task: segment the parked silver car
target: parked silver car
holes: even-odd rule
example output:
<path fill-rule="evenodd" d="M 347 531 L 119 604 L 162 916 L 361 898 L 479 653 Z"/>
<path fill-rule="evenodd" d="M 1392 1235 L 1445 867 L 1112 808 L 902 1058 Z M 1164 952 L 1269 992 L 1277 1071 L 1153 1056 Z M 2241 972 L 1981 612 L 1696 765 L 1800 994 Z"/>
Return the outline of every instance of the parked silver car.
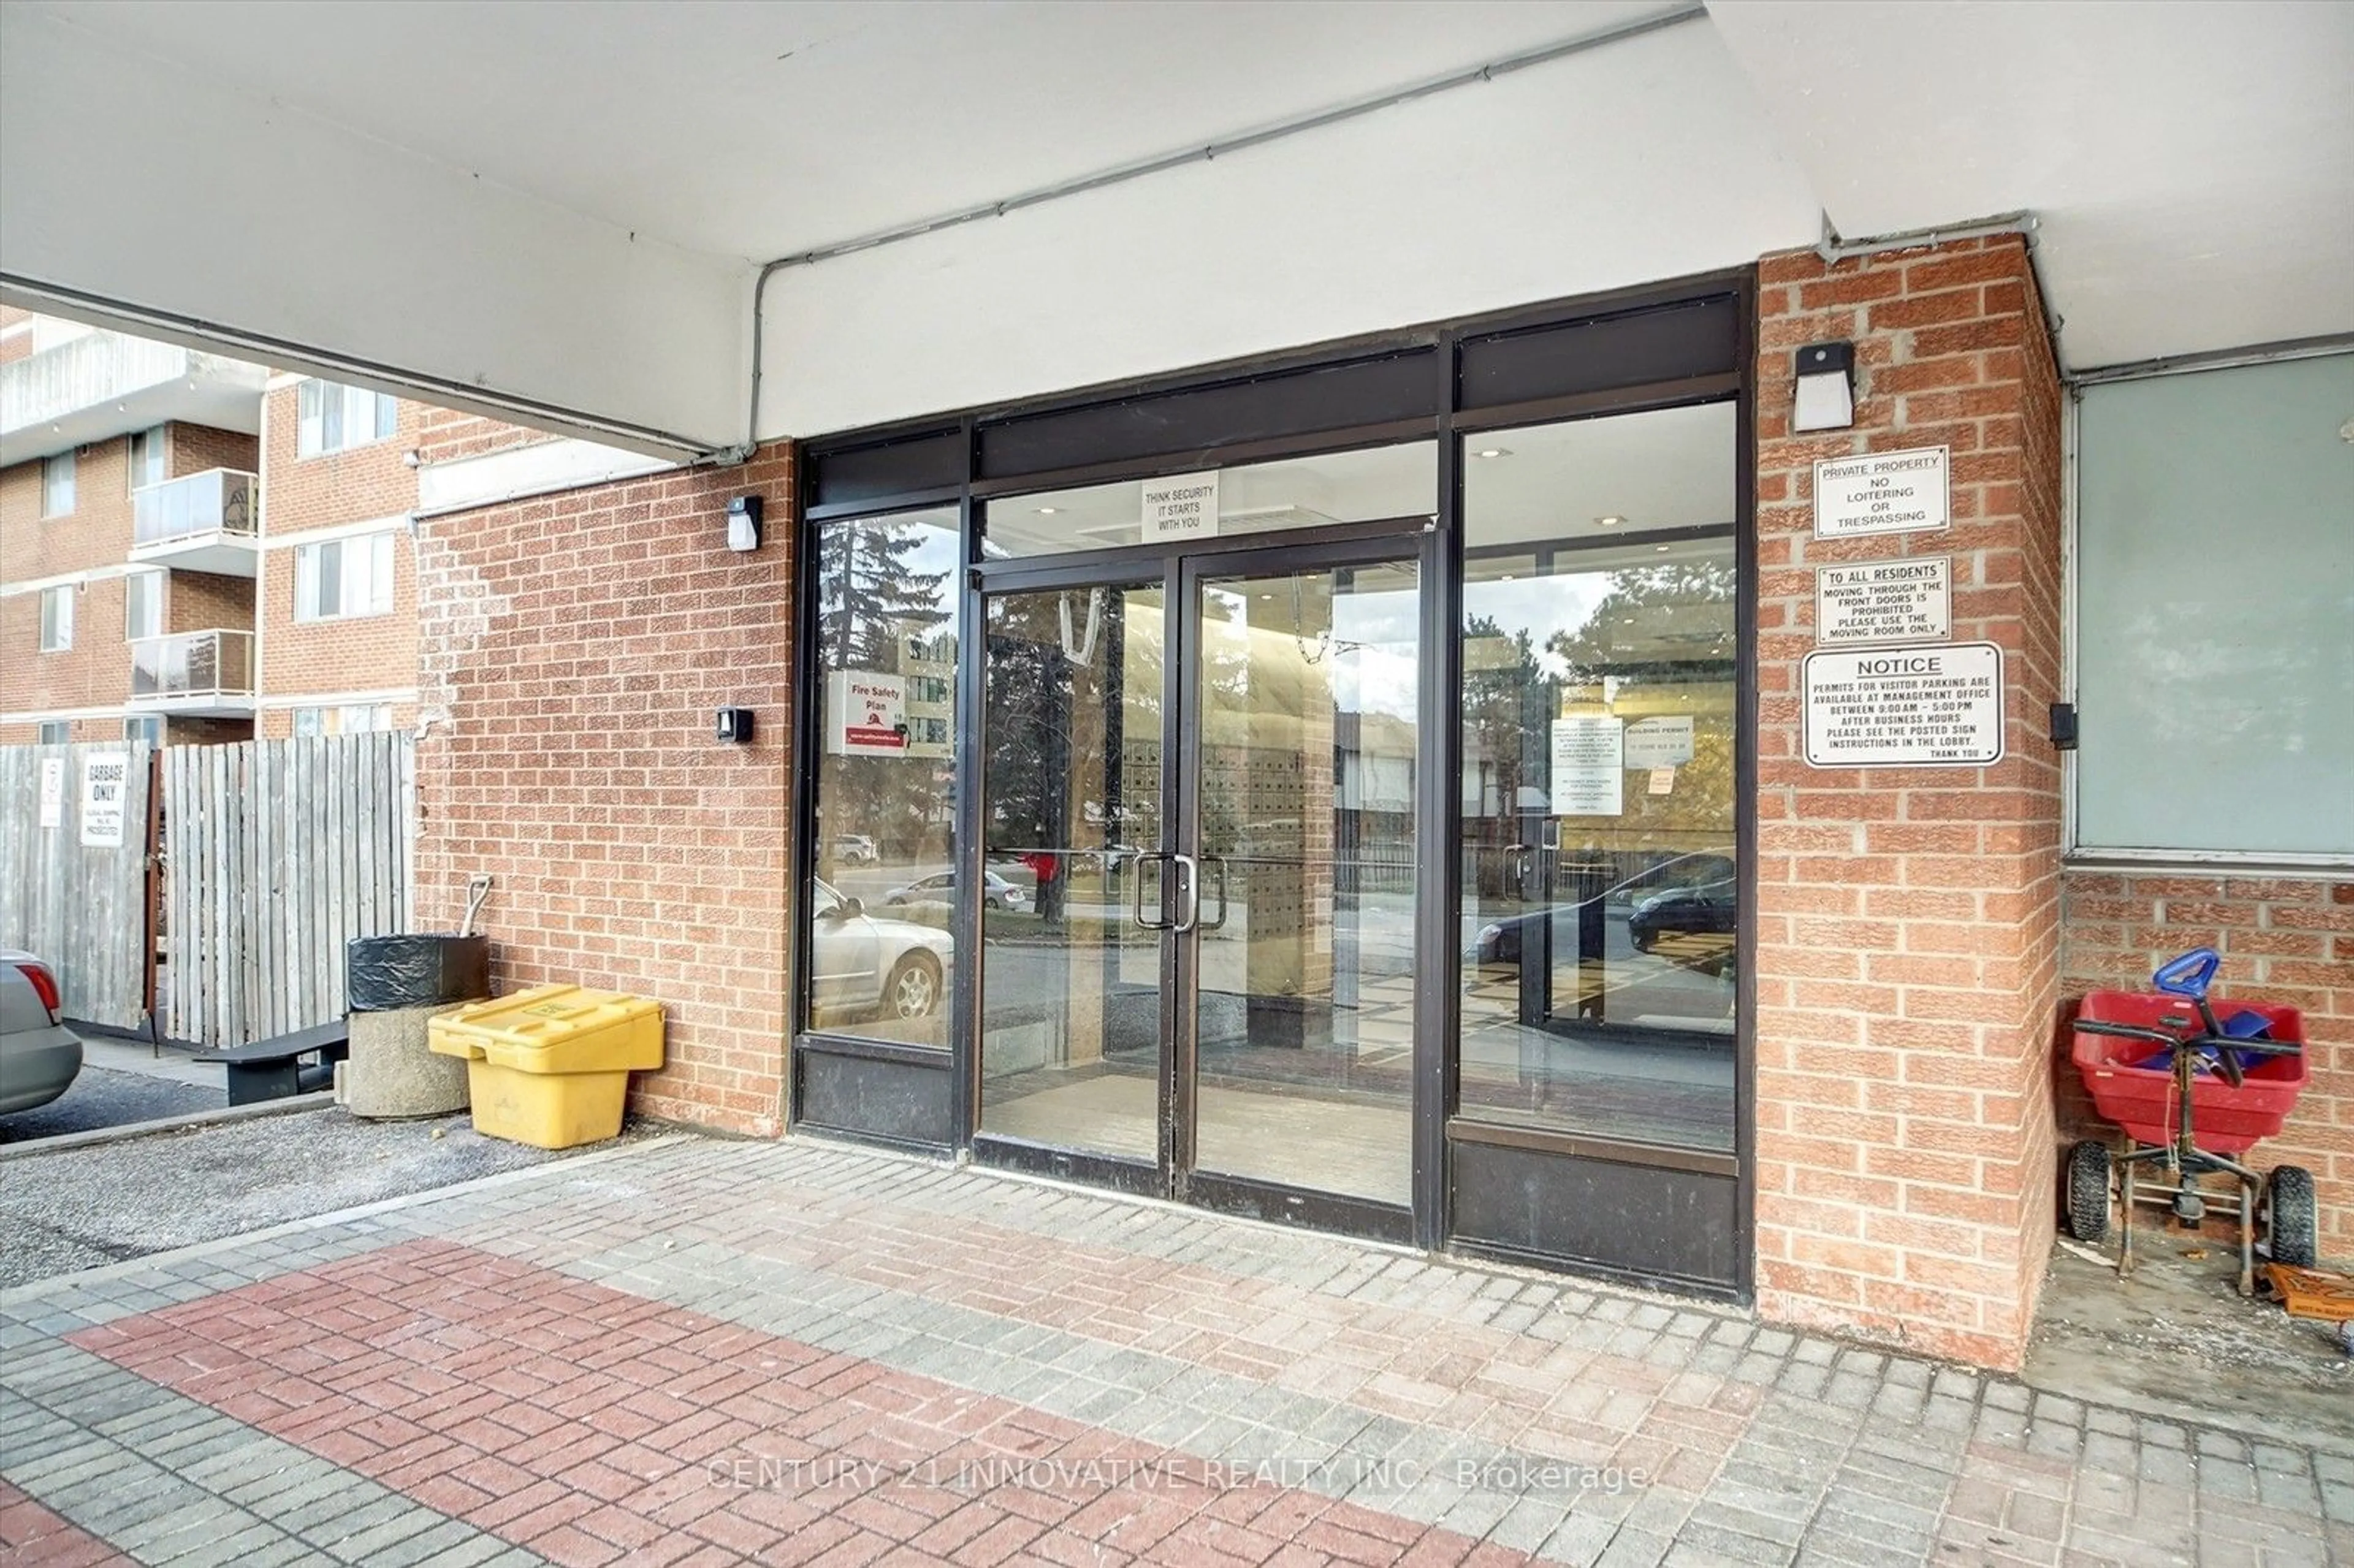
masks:
<path fill-rule="evenodd" d="M 59 988 L 52 969 L 32 954 L 17 949 L 0 949 L 0 1114 L 30 1109 L 56 1100 L 73 1084 L 83 1064 L 83 1044 L 61 1021 Z"/>
<path fill-rule="evenodd" d="M 811 938 L 813 1002 L 822 1010 L 878 1011 L 886 1017 L 914 1020 L 938 1012 L 944 1001 L 946 970 L 953 951 L 952 939 L 947 931 L 905 920 L 867 915 L 859 900 L 846 896 L 820 878 L 812 887 Z"/>

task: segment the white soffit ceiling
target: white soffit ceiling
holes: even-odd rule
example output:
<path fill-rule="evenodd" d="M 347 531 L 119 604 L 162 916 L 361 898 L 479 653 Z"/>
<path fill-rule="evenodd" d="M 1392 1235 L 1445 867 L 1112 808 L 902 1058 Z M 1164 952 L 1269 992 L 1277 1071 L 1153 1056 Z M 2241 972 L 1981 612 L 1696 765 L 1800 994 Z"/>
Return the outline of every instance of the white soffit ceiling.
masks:
<path fill-rule="evenodd" d="M 1402 1 L 1370 7 L 1349 0 L 1202 0 L 1196 4 L 1044 5 L 1032 0 L 667 0 L 664 4 L 531 5 L 438 0 L 289 5 L 275 0 L 34 0 L 35 6 L 127 47 L 192 65 L 209 77 L 618 226 L 694 249 L 763 261 L 1245 132 L 1679 8 L 1674 0 Z"/>
<path fill-rule="evenodd" d="M 2053 309 L 2063 318 L 2062 355 L 2074 369 L 2354 331 L 2354 5 L 2284 0 L 2159 5 L 2099 0 L 1930 0 L 1868 5 L 1823 0 L 1710 0 L 1711 18 L 1843 237 L 1888 235 L 2024 209 L 2041 219 L 2039 261 Z"/>

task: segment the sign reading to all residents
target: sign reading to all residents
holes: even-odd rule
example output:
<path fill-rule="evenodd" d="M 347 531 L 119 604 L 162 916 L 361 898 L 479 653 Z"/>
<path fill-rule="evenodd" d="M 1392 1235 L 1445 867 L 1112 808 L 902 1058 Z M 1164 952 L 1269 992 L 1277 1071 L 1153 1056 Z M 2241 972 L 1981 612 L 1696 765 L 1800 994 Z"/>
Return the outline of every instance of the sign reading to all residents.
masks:
<path fill-rule="evenodd" d="M 1551 728 L 1551 812 L 1557 816 L 1617 816 L 1622 814 L 1625 755 L 1623 721 L 1614 716 L 1584 715 L 1553 719 Z"/>
<path fill-rule="evenodd" d="M 122 752 L 106 752 L 86 755 L 82 767 L 80 843 L 85 847 L 120 848 L 125 842 L 125 808 L 129 758 Z"/>
<path fill-rule="evenodd" d="M 1949 526 L 1949 449 L 1942 446 L 1819 461 L 1814 465 L 1815 537 L 1829 538 L 1943 530 Z"/>
<path fill-rule="evenodd" d="M 1807 655 L 1803 663 L 1804 754 L 1809 766 L 1824 768 L 1991 765 L 2004 755 L 2003 688 L 2000 649 L 1991 642 L 1903 647 L 1855 652 L 1819 650 Z"/>
<path fill-rule="evenodd" d="M 62 826 L 65 787 L 66 760 L 61 758 L 48 758 L 41 760 L 38 804 L 38 826 L 46 831 Z"/>
<path fill-rule="evenodd" d="M 1818 567 L 1816 619 L 1818 640 L 1823 646 L 1850 646 L 1869 643 L 1938 641 L 1951 636 L 1950 556 L 1934 556 Z"/>
<path fill-rule="evenodd" d="M 834 672 L 829 678 L 830 749 L 838 756 L 907 756 L 908 732 L 905 714 L 905 681 L 901 675 L 856 671 Z"/>
<path fill-rule="evenodd" d="M 1149 481 L 1142 485 L 1142 535 L 1145 542 L 1206 538 L 1217 535 L 1219 520 L 1219 472 L 1214 471 Z"/>
<path fill-rule="evenodd" d="M 1643 718 L 1629 725 L 1626 733 L 1624 766 L 1629 769 L 1670 768 L 1691 762 L 1694 753 L 1693 718 L 1687 714 Z"/>

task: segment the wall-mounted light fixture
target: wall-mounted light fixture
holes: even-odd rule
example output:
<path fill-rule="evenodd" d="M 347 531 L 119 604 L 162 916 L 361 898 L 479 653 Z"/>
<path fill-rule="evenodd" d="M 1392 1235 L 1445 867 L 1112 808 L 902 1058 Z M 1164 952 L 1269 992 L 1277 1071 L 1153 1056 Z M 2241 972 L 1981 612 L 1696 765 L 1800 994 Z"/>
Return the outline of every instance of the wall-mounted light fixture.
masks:
<path fill-rule="evenodd" d="M 1854 416 L 1854 351 L 1852 343 L 1841 341 L 1806 345 L 1796 352 L 1797 395 L 1791 429 L 1798 432 L 1851 428 Z"/>
<path fill-rule="evenodd" d="M 756 494 L 731 498 L 727 509 L 727 544 L 731 550 L 740 552 L 757 552 L 761 541 L 762 499 Z"/>

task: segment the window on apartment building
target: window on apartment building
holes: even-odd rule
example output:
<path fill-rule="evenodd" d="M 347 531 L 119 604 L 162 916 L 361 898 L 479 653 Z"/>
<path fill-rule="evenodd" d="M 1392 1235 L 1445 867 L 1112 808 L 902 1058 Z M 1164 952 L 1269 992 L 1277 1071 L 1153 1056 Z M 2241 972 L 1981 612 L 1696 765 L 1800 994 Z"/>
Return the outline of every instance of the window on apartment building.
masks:
<path fill-rule="evenodd" d="M 161 570 L 147 570 L 130 573 L 124 577 L 126 641 L 133 641 L 163 635 L 164 600 L 166 574 Z"/>
<path fill-rule="evenodd" d="M 390 395 L 312 379 L 299 387 L 298 456 L 305 458 L 356 448 L 393 437 L 397 429 L 398 400 Z"/>
<path fill-rule="evenodd" d="M 392 728 L 392 706 L 388 703 L 297 708 L 292 714 L 292 732 L 297 737 L 379 732 Z"/>
<path fill-rule="evenodd" d="M 167 478 L 165 427 L 159 425 L 133 434 L 130 439 L 129 461 L 129 488 L 134 491 L 145 486 L 161 483 Z"/>
<path fill-rule="evenodd" d="M 37 726 L 37 743 L 43 745 L 59 745 L 70 743 L 71 726 L 69 721 L 42 721 Z"/>
<path fill-rule="evenodd" d="M 47 458 L 43 463 L 43 517 L 54 517 L 70 514 L 76 508 L 77 460 L 75 452 L 68 451 Z"/>
<path fill-rule="evenodd" d="M 164 719 L 159 715 L 127 717 L 123 722 L 123 737 L 126 741 L 161 747 L 164 740 Z"/>
<path fill-rule="evenodd" d="M 382 614 L 390 610 L 392 599 L 394 534 L 388 532 L 297 546 L 295 620 L 304 621 Z"/>
<path fill-rule="evenodd" d="M 75 588 L 69 585 L 42 589 L 40 603 L 40 651 L 46 652 L 69 650 L 72 645 L 74 625 Z"/>
<path fill-rule="evenodd" d="M 2073 764 L 2075 855 L 2124 862 L 2240 860 L 2332 867 L 2354 866 L 2354 476 L 2343 425 L 2354 403 L 2354 354 L 2340 354 L 2099 383 L 2084 387 L 2078 406 L 2074 693 L 2082 736 Z"/>

